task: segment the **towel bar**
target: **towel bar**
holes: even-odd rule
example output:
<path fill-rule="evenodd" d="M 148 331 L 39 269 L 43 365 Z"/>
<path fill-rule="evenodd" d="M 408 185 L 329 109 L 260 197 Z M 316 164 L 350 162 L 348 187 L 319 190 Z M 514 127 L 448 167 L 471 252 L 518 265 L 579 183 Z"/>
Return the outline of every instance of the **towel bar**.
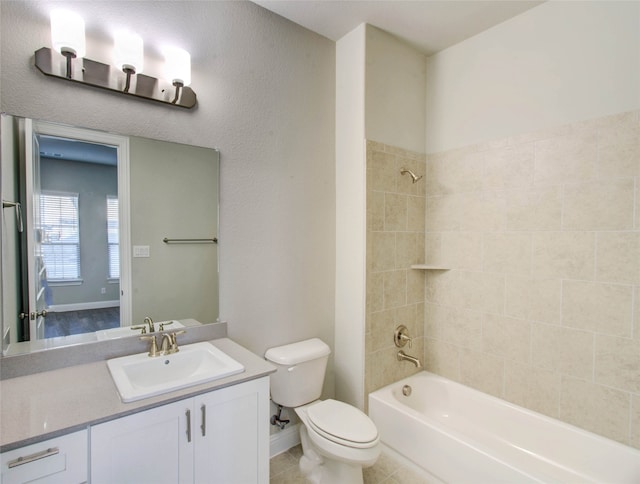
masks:
<path fill-rule="evenodd" d="M 175 238 L 171 238 L 163 237 L 163 242 L 167 244 L 176 243 L 206 243 L 217 244 L 219 239 L 215 238 L 181 238 L 179 239 Z"/>

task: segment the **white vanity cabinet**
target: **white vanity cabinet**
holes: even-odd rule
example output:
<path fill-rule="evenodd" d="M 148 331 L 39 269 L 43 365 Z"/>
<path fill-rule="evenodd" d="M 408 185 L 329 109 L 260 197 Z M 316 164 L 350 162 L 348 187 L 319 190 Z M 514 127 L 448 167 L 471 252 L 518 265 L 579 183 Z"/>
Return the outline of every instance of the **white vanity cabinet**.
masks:
<path fill-rule="evenodd" d="M 155 408 L 91 427 L 91 484 L 155 483 L 247 484 L 254 483 L 268 484 L 269 476 L 269 377 L 264 377 Z"/>
<path fill-rule="evenodd" d="M 75 484 L 86 483 L 88 479 L 88 435 L 86 430 L 83 430 L 6 452 L 1 455 L 2 470 L 0 480 L 3 484 L 32 483 L 61 484 Z"/>

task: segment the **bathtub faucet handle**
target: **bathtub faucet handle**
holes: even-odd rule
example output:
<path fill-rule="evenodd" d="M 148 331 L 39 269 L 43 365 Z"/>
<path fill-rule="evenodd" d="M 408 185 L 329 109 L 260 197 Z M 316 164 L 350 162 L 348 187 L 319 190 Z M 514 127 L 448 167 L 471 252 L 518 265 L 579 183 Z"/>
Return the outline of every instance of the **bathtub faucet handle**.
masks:
<path fill-rule="evenodd" d="M 396 329 L 394 333 L 394 342 L 397 347 L 401 348 L 408 344 L 409 348 L 413 347 L 412 346 L 412 339 L 408 333 L 408 328 L 404 325 L 399 325 Z"/>

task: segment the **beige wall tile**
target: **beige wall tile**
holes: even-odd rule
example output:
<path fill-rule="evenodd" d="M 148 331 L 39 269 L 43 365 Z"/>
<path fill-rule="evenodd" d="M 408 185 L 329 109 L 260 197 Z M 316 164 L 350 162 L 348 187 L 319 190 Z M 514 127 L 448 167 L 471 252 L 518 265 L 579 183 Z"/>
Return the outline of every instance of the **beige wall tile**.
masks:
<path fill-rule="evenodd" d="M 368 272 L 366 276 L 366 312 L 370 313 L 383 310 L 384 306 L 383 281 L 383 273 L 374 273 Z"/>
<path fill-rule="evenodd" d="M 521 406 L 552 417 L 557 418 L 560 394 L 561 378 L 558 373 L 533 367 L 527 364 L 511 361 L 506 361 L 505 366 L 505 399 Z"/>
<path fill-rule="evenodd" d="M 444 259 L 441 253 L 441 244 L 442 234 L 438 232 L 437 233 L 431 232 L 426 232 L 424 240 L 424 264 L 430 264 L 437 265 L 443 263 Z"/>
<path fill-rule="evenodd" d="M 564 280 L 563 285 L 562 320 L 563 325 L 614 335 L 631 337 L 632 333 L 633 311 L 633 286 L 629 286 Z"/>
<path fill-rule="evenodd" d="M 634 232 L 601 232 L 597 234 L 597 259 L 596 276 L 598 280 L 623 283 L 640 284 L 640 233 Z"/>
<path fill-rule="evenodd" d="M 636 287 L 634 305 L 635 309 L 634 320 L 634 328 L 633 332 L 634 338 L 640 340 L 640 287 Z"/>
<path fill-rule="evenodd" d="M 367 231 L 380 231 L 384 230 L 384 192 L 369 190 L 367 192 Z"/>
<path fill-rule="evenodd" d="M 426 275 L 426 284 L 425 301 L 444 305 L 455 306 L 460 300 L 459 292 L 457 288 L 458 276 L 458 271 L 449 270 L 451 271 L 429 271 Z"/>
<path fill-rule="evenodd" d="M 396 271 L 383 272 L 384 308 L 387 309 L 405 305 L 407 300 L 407 270 L 398 270 Z"/>
<path fill-rule="evenodd" d="M 409 337 L 414 338 L 419 338 L 424 336 L 424 313 L 420 311 L 421 319 L 418 318 L 417 304 L 411 304 L 399 307 L 394 309 L 393 323 L 387 330 L 390 344 L 394 344 L 393 337 L 396 328 L 400 325 L 405 325 L 407 328 L 409 333 Z"/>
<path fill-rule="evenodd" d="M 418 196 L 408 196 L 407 201 L 407 230 L 417 232 L 425 232 L 425 198 Z"/>
<path fill-rule="evenodd" d="M 634 179 L 630 178 L 564 185 L 563 226 L 564 230 L 622 230 L 633 229 L 634 223 Z"/>
<path fill-rule="evenodd" d="M 511 189 L 515 187 L 530 187 L 533 183 L 534 151 L 534 142 L 506 146 L 488 150 L 483 153 L 484 171 L 484 188 L 489 190 L 500 189 Z"/>
<path fill-rule="evenodd" d="M 533 236 L 533 251 L 532 272 L 534 276 L 541 278 L 562 278 L 585 279 L 590 280 L 594 278 L 595 235 L 590 232 L 535 232 Z"/>
<path fill-rule="evenodd" d="M 440 156 L 436 155 L 429 158 L 426 163 L 426 177 L 428 182 L 426 186 L 426 193 L 433 195 L 440 195 L 465 192 L 476 191 L 482 189 L 483 159 L 483 154 L 473 151 L 457 151 L 447 153 Z"/>
<path fill-rule="evenodd" d="M 396 232 L 395 257 L 395 269 L 405 269 L 414 264 L 422 263 L 423 259 L 423 250 L 419 250 L 418 241 L 424 238 L 423 234 L 407 232 Z M 422 244 L 419 248 L 423 248 Z"/>
<path fill-rule="evenodd" d="M 459 355 L 460 349 L 459 347 L 443 341 L 425 337 L 425 370 L 432 372 L 455 381 L 460 381 L 460 360 Z"/>
<path fill-rule="evenodd" d="M 395 171 L 395 155 L 377 151 L 367 151 L 367 190 L 371 190 L 391 192 L 396 192 L 397 173 Z"/>
<path fill-rule="evenodd" d="M 594 334 L 586 331 L 538 323 L 532 323 L 532 364 L 543 369 L 555 371 L 560 373 L 591 380 L 593 376 L 594 344 Z"/>
<path fill-rule="evenodd" d="M 394 233 L 390 232 L 370 232 L 367 237 L 367 242 L 371 244 L 371 249 L 367 265 L 371 271 L 377 272 L 382 271 L 386 271 L 395 269 L 396 246 L 396 238 Z"/>
<path fill-rule="evenodd" d="M 628 444 L 629 440 L 630 394 L 582 380 L 563 376 L 560 403 L 560 419 L 572 424 L 623 443 Z"/>
<path fill-rule="evenodd" d="M 539 231 L 560 230 L 562 221 L 562 191 L 560 185 L 552 185 L 530 188 L 532 189 L 510 191 L 506 193 L 506 230 L 520 230 Z"/>
<path fill-rule="evenodd" d="M 561 182 L 571 182 L 581 180 L 589 180 L 594 178 L 597 159 L 597 132 L 595 128 L 574 130 L 569 134 L 535 142 L 536 151 L 534 167 L 534 179 L 536 183 Z"/>
<path fill-rule="evenodd" d="M 503 397 L 504 376 L 504 359 L 468 349 L 462 349 L 460 355 L 460 370 L 461 376 L 460 381 L 464 384 L 494 396 Z"/>
<path fill-rule="evenodd" d="M 532 240 L 530 233 L 508 232 L 485 233 L 483 241 L 483 270 L 491 272 L 500 272 L 510 274 L 516 274 L 529 275 L 531 272 L 531 259 Z"/>
<path fill-rule="evenodd" d="M 457 195 L 448 195 L 446 196 L 435 197 L 429 196 L 426 200 L 426 211 L 425 228 L 426 232 L 442 231 L 459 230 L 461 225 L 462 207 L 462 197 Z"/>
<path fill-rule="evenodd" d="M 529 277 L 507 275 L 505 287 L 505 314 L 508 316 L 549 323 L 559 323 L 561 319 L 561 281 L 557 279 L 541 279 Z"/>
<path fill-rule="evenodd" d="M 423 270 L 415 270 L 409 269 L 407 272 L 407 304 L 422 303 L 425 299 L 425 274 Z"/>
<path fill-rule="evenodd" d="M 482 351 L 485 353 L 524 363 L 529 363 L 531 358 L 531 323 L 522 320 L 500 316 L 485 314 L 482 329 Z"/>
<path fill-rule="evenodd" d="M 402 231 L 407 230 L 407 197 L 408 196 L 394 193 L 385 193 L 385 205 L 384 214 L 385 212 L 384 223 L 385 231 Z"/>
<path fill-rule="evenodd" d="M 456 286 L 458 300 L 461 306 L 483 312 L 498 314 L 504 314 L 505 292 L 505 276 L 501 274 L 478 272 L 468 272 L 458 271 L 458 278 Z"/>
<path fill-rule="evenodd" d="M 630 445 L 636 448 L 640 449 L 640 395 L 633 395 L 632 398 L 631 425 Z"/>
<path fill-rule="evenodd" d="M 483 248 L 482 241 L 482 234 L 478 232 L 445 232 L 440 235 L 441 243 L 441 258 L 437 261 L 447 268 L 474 271 L 482 270 L 482 252 Z"/>
<path fill-rule="evenodd" d="M 463 231 L 480 231 L 480 232 L 504 230 L 506 222 L 506 200 L 504 192 L 477 192 L 460 195 L 459 203 L 459 229 Z"/>
<path fill-rule="evenodd" d="M 477 312 L 457 308 L 435 305 L 427 305 L 427 318 L 428 322 L 425 326 L 425 336 L 428 338 L 437 339 L 449 344 L 455 345 L 459 347 L 472 349 L 480 351 L 482 347 L 482 314 Z"/>
<path fill-rule="evenodd" d="M 596 335 L 595 358 L 595 382 L 629 392 L 640 393 L 640 340 L 636 339 L 623 338 L 604 335 Z"/>
<path fill-rule="evenodd" d="M 630 176 L 634 177 L 640 175 L 640 126 L 635 118 L 634 113 L 627 113 L 599 126 L 598 133 L 598 175 L 604 177 Z"/>

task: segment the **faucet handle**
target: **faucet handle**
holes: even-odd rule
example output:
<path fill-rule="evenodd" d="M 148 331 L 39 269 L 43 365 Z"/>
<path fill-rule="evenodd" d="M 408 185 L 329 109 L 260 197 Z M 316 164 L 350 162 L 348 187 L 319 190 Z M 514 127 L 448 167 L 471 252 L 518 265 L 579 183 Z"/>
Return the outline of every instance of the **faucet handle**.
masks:
<path fill-rule="evenodd" d="M 410 349 L 412 346 L 412 339 L 408 334 L 408 328 L 404 325 L 399 325 L 396 329 L 394 333 L 394 342 L 396 346 L 400 348 L 405 346 L 407 342 Z"/>
<path fill-rule="evenodd" d="M 170 333 L 171 344 L 171 348 L 173 352 L 175 352 L 179 351 L 178 345 L 177 342 L 177 335 L 183 334 L 187 332 L 184 330 L 174 332 Z"/>
<path fill-rule="evenodd" d="M 150 340 L 151 342 L 149 351 L 148 356 L 153 357 L 157 356 L 158 351 L 156 338 L 155 335 L 149 335 L 147 336 L 140 336 L 141 341 L 142 340 Z"/>
<path fill-rule="evenodd" d="M 141 330 L 141 333 L 139 334 L 145 334 L 147 333 L 146 326 L 131 326 L 130 329 L 133 330 Z"/>
<path fill-rule="evenodd" d="M 174 322 L 172 319 L 171 321 L 167 321 L 161 322 L 159 324 L 159 331 L 164 331 L 164 328 L 165 326 L 173 324 Z"/>

